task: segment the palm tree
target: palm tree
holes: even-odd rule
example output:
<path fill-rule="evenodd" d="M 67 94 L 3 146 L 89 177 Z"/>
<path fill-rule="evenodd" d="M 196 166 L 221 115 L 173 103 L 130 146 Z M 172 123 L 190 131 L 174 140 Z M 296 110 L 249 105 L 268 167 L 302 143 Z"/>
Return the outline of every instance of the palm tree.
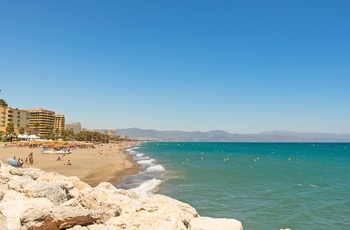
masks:
<path fill-rule="evenodd" d="M 46 134 L 46 138 L 50 139 L 52 137 L 52 133 L 53 127 L 51 125 L 47 125 L 45 126 Z"/>
<path fill-rule="evenodd" d="M 19 130 L 18 132 L 23 135 L 25 131 L 25 128 L 23 127 L 19 127 L 18 131 Z"/>
<path fill-rule="evenodd" d="M 38 126 L 39 128 L 40 124 L 36 122 L 35 124 L 34 122 L 35 131 L 34 131 L 37 136 L 39 132 Z"/>
<path fill-rule="evenodd" d="M 13 134 L 14 132 L 14 124 L 12 123 L 8 123 L 8 124 L 6 128 L 6 133 L 9 134 Z"/>

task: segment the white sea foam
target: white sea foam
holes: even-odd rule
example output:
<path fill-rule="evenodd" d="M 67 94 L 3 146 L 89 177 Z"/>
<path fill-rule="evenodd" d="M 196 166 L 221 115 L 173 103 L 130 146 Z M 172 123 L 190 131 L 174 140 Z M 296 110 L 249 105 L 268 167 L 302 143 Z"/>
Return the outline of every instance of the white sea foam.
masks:
<path fill-rule="evenodd" d="M 160 165 L 155 165 L 153 166 L 152 166 L 148 168 L 147 168 L 146 172 L 156 172 L 159 171 L 157 172 L 165 171 L 164 167 Z"/>
<path fill-rule="evenodd" d="M 145 155 L 141 153 L 137 153 L 139 154 L 136 154 L 136 156 L 141 157 Z"/>
<path fill-rule="evenodd" d="M 148 180 L 146 181 L 141 184 L 136 188 L 130 190 L 134 191 L 141 196 L 150 196 L 154 194 L 158 189 L 160 184 L 161 184 L 161 180 L 153 178 L 154 179 Z"/>
<path fill-rule="evenodd" d="M 150 160 L 143 160 L 137 161 L 138 164 L 145 165 L 149 166 L 153 164 L 154 160 L 152 159 L 148 159 Z"/>

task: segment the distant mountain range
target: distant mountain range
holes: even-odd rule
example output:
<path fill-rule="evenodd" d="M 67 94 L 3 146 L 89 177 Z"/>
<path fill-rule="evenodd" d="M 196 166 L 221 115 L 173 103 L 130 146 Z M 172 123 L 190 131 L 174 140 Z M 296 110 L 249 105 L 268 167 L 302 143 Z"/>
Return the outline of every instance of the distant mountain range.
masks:
<path fill-rule="evenodd" d="M 192 142 L 350 142 L 350 134 L 342 134 L 320 133 L 301 133 L 288 131 L 278 130 L 263 132 L 255 134 L 233 134 L 221 130 L 217 130 L 206 132 L 201 132 L 197 131 L 193 132 L 179 131 L 159 131 L 151 129 L 127 128 L 129 129 L 117 129 L 117 135 L 125 135 L 131 138 L 146 140 L 169 141 Z"/>

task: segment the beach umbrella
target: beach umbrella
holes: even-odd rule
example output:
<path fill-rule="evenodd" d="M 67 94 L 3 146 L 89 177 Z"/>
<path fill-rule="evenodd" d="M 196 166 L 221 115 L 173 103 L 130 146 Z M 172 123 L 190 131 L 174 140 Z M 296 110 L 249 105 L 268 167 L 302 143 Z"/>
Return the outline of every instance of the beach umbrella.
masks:
<path fill-rule="evenodd" d="M 12 162 L 16 162 L 17 163 L 16 159 L 12 158 L 8 158 L 7 161 L 7 162 L 11 164 Z"/>

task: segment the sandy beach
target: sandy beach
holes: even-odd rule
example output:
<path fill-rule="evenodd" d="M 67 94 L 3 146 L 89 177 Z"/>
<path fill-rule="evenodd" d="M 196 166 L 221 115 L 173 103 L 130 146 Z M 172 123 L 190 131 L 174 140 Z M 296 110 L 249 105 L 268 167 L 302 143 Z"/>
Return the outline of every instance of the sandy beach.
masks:
<path fill-rule="evenodd" d="M 21 158 L 25 161 L 29 154 L 33 151 L 34 160 L 34 164 L 24 163 L 23 168 L 35 167 L 43 170 L 47 172 L 55 172 L 67 176 L 77 176 L 83 181 L 92 186 L 96 186 L 101 182 L 110 182 L 114 185 L 118 184 L 124 176 L 138 173 L 140 169 L 139 165 L 134 162 L 130 156 L 122 151 L 129 146 L 118 146 L 114 144 L 104 144 L 101 146 L 95 145 L 95 148 L 88 148 L 72 150 L 72 153 L 65 155 L 64 160 L 56 161 L 59 155 L 53 154 L 45 154 L 41 153 L 42 148 L 16 147 L 5 147 L 5 143 L 0 143 L 0 160 L 5 163 L 7 163 L 7 159 L 16 156 L 16 159 Z M 71 165 L 66 164 L 70 159 Z"/>

